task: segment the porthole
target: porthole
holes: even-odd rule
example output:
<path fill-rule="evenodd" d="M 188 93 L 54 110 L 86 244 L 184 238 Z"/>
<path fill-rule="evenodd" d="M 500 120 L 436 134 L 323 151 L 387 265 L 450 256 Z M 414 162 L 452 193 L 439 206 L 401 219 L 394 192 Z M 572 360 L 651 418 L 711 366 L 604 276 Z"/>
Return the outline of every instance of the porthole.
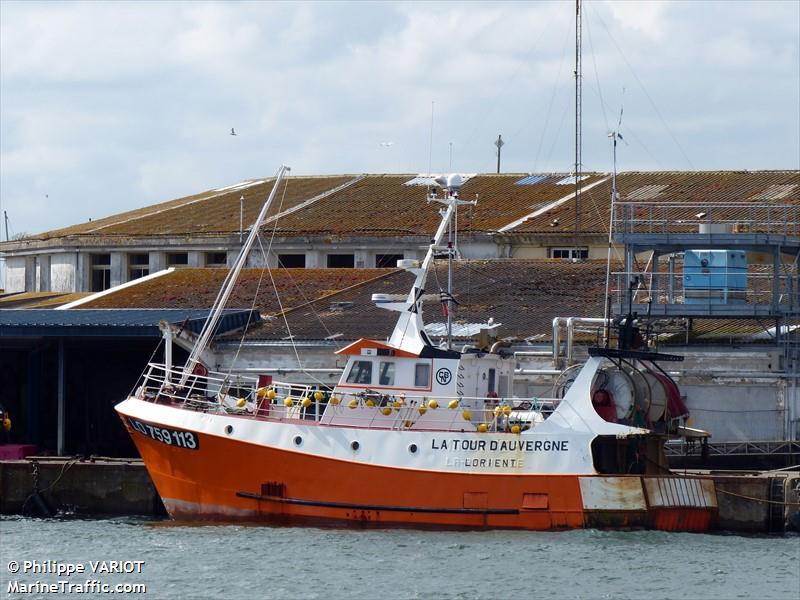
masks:
<path fill-rule="evenodd" d="M 233 433 L 233 429 L 232 425 L 227 425 L 224 430 L 226 434 L 230 435 Z"/>
<path fill-rule="evenodd" d="M 417 452 L 418 448 L 416 444 L 413 443 L 408 445 L 408 450 L 410 453 L 414 454 Z"/>
<path fill-rule="evenodd" d="M 299 436 L 295 436 L 293 440 L 295 445 L 298 446 L 300 446 L 301 445 L 303 441 L 301 436 L 297 435 Z"/>
<path fill-rule="evenodd" d="M 360 443 L 357 441 L 352 441 L 350 445 L 352 450 L 354 451 L 358 451 L 360 447 Z"/>

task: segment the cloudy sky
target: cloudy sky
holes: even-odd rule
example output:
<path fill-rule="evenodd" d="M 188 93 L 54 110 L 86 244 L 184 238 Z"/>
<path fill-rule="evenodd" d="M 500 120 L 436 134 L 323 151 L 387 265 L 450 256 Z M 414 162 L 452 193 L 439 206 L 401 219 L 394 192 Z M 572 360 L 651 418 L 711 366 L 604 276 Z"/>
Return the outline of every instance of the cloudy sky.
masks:
<path fill-rule="evenodd" d="M 272 173 L 283 162 L 298 174 L 449 171 L 472 172 L 494 172 L 496 135 L 503 134 L 502 170 L 515 172 L 570 171 L 573 160 L 574 10 L 573 2 L 411 3 L 18 2 L 0 1 L 0 202 L 9 215 L 10 235 L 39 232 Z M 620 170 L 800 169 L 800 5 L 799 1 L 645 2 L 594 0 L 584 4 L 584 169 L 610 170 L 611 157 L 607 132 L 616 126 L 620 106 L 624 106 Z"/>

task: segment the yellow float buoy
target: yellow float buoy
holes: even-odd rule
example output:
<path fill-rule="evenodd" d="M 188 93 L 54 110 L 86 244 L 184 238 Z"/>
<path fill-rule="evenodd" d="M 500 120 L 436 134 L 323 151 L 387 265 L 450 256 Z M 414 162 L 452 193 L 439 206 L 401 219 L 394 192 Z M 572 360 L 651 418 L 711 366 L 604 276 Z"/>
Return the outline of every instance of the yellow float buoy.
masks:
<path fill-rule="evenodd" d="M 330 404 L 334 405 L 335 406 L 340 404 L 340 399 L 336 396 L 331 396 L 330 401 L 329 399 Z"/>
<path fill-rule="evenodd" d="M 423 405 L 425 404 L 420 404 L 418 408 L 418 411 L 420 415 L 425 414 L 425 413 L 427 410 L 427 406 Z"/>
<path fill-rule="evenodd" d="M 393 400 L 393 407 L 398 410 L 402 407 L 403 403 L 399 400 L 395 400 L 394 402 Z"/>
<path fill-rule="evenodd" d="M 462 415 L 463 419 L 467 421 L 471 420 L 471 412 L 467 409 L 465 409 L 462 413 Z"/>
<path fill-rule="evenodd" d="M 294 406 L 294 400 L 290 397 L 286 397 L 284 400 L 284 404 L 285 406 L 290 408 Z"/>
<path fill-rule="evenodd" d="M 246 400 L 243 398 L 238 398 L 236 404 L 238 408 L 242 408 L 245 407 L 246 403 Z"/>
<path fill-rule="evenodd" d="M 10 431 L 12 426 L 12 422 L 10 418 L 7 417 L 3 419 L 2 424 L 3 429 L 6 433 Z"/>
<path fill-rule="evenodd" d="M 375 404 L 373 400 L 372 399 L 368 399 L 365 403 L 367 407 L 371 407 L 369 408 L 375 407 Z"/>
<path fill-rule="evenodd" d="M 301 401 L 301 406 L 305 408 L 308 408 L 312 403 L 311 399 L 308 397 L 303 397 Z"/>
<path fill-rule="evenodd" d="M 481 433 L 486 433 L 488 430 L 488 425 L 485 423 L 480 423 L 477 428 L 477 431 Z"/>
<path fill-rule="evenodd" d="M 270 400 L 274 400 L 277 396 L 278 395 L 275 389 L 271 388 L 267 391 L 267 396 Z"/>
<path fill-rule="evenodd" d="M 392 410 L 392 409 L 388 407 L 384 407 L 381 412 L 385 415 L 387 416 L 391 414 Z"/>
<path fill-rule="evenodd" d="M 262 399 L 267 395 L 267 391 L 266 388 L 262 387 L 257 389 L 257 393 L 256 394 L 257 398 Z"/>
<path fill-rule="evenodd" d="M 348 405 L 350 409 L 355 409 L 358 405 L 358 401 L 355 399 L 351 399 Z"/>
<path fill-rule="evenodd" d="M 494 415 L 498 417 L 503 413 L 503 410 L 501 406 L 496 406 L 494 409 Z"/>
<path fill-rule="evenodd" d="M 314 399 L 319 402 L 320 401 L 324 398 L 324 394 L 322 392 L 318 391 L 317 390 L 314 394 Z"/>
<path fill-rule="evenodd" d="M 438 408 L 439 405 L 437 400 L 433 399 L 428 402 L 428 407 L 434 410 Z"/>
<path fill-rule="evenodd" d="M 519 434 L 521 431 L 521 429 L 519 425 L 513 425 L 511 428 L 511 433 L 515 434 Z"/>
<path fill-rule="evenodd" d="M 458 400 L 454 399 L 448 403 L 448 407 L 449 409 L 453 409 L 457 408 L 459 403 Z"/>
<path fill-rule="evenodd" d="M 511 414 L 512 410 L 510 405 L 505 405 L 502 407 L 502 411 L 505 416 L 509 416 Z"/>

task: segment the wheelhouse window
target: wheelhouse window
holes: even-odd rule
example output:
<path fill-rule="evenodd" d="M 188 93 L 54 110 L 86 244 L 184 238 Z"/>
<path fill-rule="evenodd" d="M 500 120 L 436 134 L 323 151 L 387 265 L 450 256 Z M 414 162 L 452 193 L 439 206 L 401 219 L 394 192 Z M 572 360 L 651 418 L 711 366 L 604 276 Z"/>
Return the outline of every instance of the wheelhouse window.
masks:
<path fill-rule="evenodd" d="M 205 254 L 205 263 L 207 267 L 219 268 L 227 266 L 227 253 L 223 252 L 209 252 Z"/>
<path fill-rule="evenodd" d="M 327 257 L 327 268 L 355 268 L 355 258 L 353 254 L 329 254 Z"/>
<path fill-rule="evenodd" d="M 111 258 L 110 254 L 95 254 L 91 256 L 91 263 L 92 291 L 96 292 L 105 290 L 110 288 L 110 272 Z"/>
<path fill-rule="evenodd" d="M 305 268 L 306 264 L 306 258 L 305 254 L 278 254 L 278 265 L 282 268 Z"/>
<path fill-rule="evenodd" d="M 179 252 L 177 253 L 167 253 L 167 267 L 179 267 L 188 265 L 188 252 Z"/>
<path fill-rule="evenodd" d="M 379 369 L 379 385 L 384 386 L 393 386 L 395 379 L 395 362 L 381 362 Z"/>
<path fill-rule="evenodd" d="M 149 275 L 149 255 L 146 253 L 133 253 L 128 255 L 129 271 L 129 280 L 133 280 Z"/>
<path fill-rule="evenodd" d="M 354 361 L 353 365 L 347 377 L 347 382 L 357 384 L 370 384 L 372 380 L 372 361 Z"/>
<path fill-rule="evenodd" d="M 588 258 L 588 247 L 553 247 L 548 249 L 550 257 L 554 259 L 577 260 L 584 260 Z"/>
<path fill-rule="evenodd" d="M 375 263 L 375 268 L 396 268 L 398 261 L 404 258 L 404 254 L 376 254 Z"/>
<path fill-rule="evenodd" d="M 415 365 L 415 381 L 414 386 L 420 388 L 425 388 L 429 387 L 430 383 L 430 364 L 426 363 L 420 363 Z"/>

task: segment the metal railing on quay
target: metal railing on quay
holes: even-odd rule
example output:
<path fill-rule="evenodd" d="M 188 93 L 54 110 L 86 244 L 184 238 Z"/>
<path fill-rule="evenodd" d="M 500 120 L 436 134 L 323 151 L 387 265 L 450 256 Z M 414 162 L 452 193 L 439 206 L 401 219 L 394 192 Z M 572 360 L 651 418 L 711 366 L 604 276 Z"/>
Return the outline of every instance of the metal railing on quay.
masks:
<path fill-rule="evenodd" d="M 614 204 L 614 214 L 615 230 L 620 233 L 637 234 L 698 233 L 701 227 L 712 226 L 709 233 L 719 233 L 713 227 L 718 225 L 724 232 L 737 233 L 763 233 L 790 236 L 797 236 L 800 232 L 800 206 L 787 204 L 778 205 L 761 202 L 751 202 L 710 203 L 698 201 L 694 202 L 663 202 L 621 201 Z"/>
<path fill-rule="evenodd" d="M 772 273 L 723 269 L 719 268 L 710 273 L 700 273 L 701 276 L 711 277 L 707 284 L 687 283 L 684 272 L 612 271 L 612 282 L 609 293 L 614 302 L 624 307 L 630 299 L 634 304 L 689 304 L 772 305 L 784 310 L 800 309 L 800 291 L 798 287 L 798 278 L 796 274 L 785 273 L 774 277 Z M 639 281 L 632 291 L 628 283 L 632 281 Z M 735 285 L 727 281 L 736 279 Z M 697 274 L 692 273 L 691 276 L 696 278 Z"/>

